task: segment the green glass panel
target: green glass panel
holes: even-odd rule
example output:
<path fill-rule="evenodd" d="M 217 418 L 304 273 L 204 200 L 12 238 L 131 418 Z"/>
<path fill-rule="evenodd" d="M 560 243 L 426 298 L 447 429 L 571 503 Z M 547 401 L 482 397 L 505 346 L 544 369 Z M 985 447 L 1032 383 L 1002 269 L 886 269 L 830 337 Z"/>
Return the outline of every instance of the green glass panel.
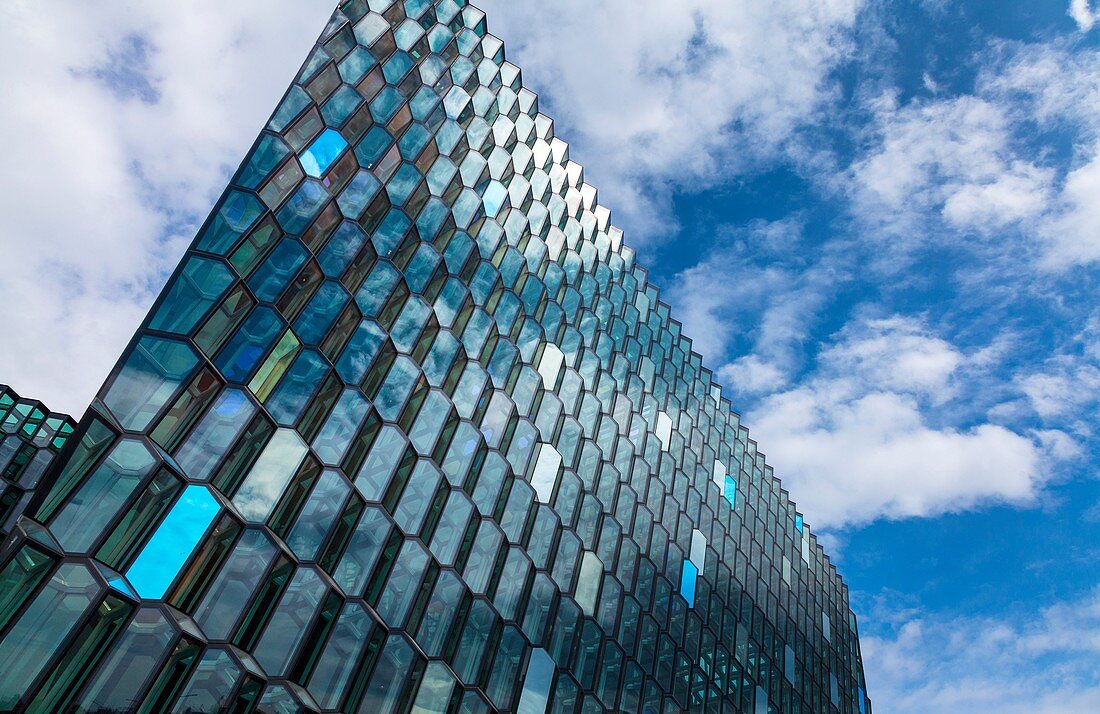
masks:
<path fill-rule="evenodd" d="M 107 389 L 102 401 L 125 429 L 138 431 L 146 429 L 154 417 L 168 402 L 198 363 L 198 358 L 186 343 L 150 336 L 141 338 L 124 363 L 119 373 Z"/>
<path fill-rule="evenodd" d="M 95 610 L 91 620 L 86 623 L 74 642 L 68 647 L 58 667 L 54 668 L 27 710 L 29 714 L 49 714 L 67 709 L 84 681 L 124 626 L 134 606 L 110 595 Z"/>
<path fill-rule="evenodd" d="M 91 714 L 101 712 L 128 711 L 140 698 L 140 691 L 147 678 L 154 672 L 167 651 L 175 635 L 173 628 L 157 609 L 141 609 L 134 617 L 90 681 L 76 708 L 80 714 Z"/>
<path fill-rule="evenodd" d="M 0 709 L 7 711 L 14 710 L 21 697 L 29 693 L 28 687 L 58 653 L 62 642 L 77 626 L 81 617 L 101 592 L 89 568 L 73 563 L 65 563 L 60 566 L 47 584 L 34 598 L 0 641 Z"/>
<path fill-rule="evenodd" d="M 150 321 L 149 329 L 180 334 L 188 334 L 222 296 L 234 281 L 233 273 L 222 261 L 193 255 L 184 264 L 183 268 L 166 289 L 166 293 L 159 307 Z"/>
<path fill-rule="evenodd" d="M 91 473 L 50 523 L 50 530 L 65 548 L 73 552 L 86 552 L 97 539 L 103 535 L 107 526 L 123 506 L 137 490 L 157 463 L 156 457 L 144 444 L 137 440 L 125 439 L 119 441 L 102 464 Z"/>
<path fill-rule="evenodd" d="M 4 630 L 23 604 L 35 591 L 39 583 L 46 578 L 55 562 L 53 558 L 29 545 L 23 545 L 0 571 L 0 631 Z"/>

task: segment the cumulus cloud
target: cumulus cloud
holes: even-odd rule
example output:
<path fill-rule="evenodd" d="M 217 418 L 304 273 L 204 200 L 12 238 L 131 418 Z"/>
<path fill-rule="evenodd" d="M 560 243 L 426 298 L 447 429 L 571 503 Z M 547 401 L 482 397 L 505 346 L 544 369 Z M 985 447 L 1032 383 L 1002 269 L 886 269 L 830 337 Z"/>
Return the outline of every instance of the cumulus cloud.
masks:
<path fill-rule="evenodd" d="M 835 527 L 883 518 L 930 516 L 965 510 L 990 502 L 1025 503 L 1033 500 L 1047 477 L 1043 464 L 1043 441 L 999 425 L 982 421 L 964 426 L 943 425 L 931 418 L 933 406 L 950 396 L 966 356 L 912 318 L 894 317 L 853 322 L 818 356 L 818 368 L 797 386 L 765 396 L 744 420 L 790 491 L 806 507 L 807 517 L 820 527 Z"/>
<path fill-rule="evenodd" d="M 877 110 L 880 140 L 873 152 L 853 165 L 853 203 L 858 214 L 893 237 L 904 236 L 914 240 L 928 235 L 920 226 L 927 214 L 937 215 L 951 228 L 991 235 L 1001 229 L 1034 217 L 1045 210 L 1052 188 L 1053 172 L 1017 156 L 1009 119 L 1005 107 L 972 95 L 899 106 L 889 99 L 881 101 Z"/>
<path fill-rule="evenodd" d="M 868 150 L 852 165 L 848 179 L 852 210 L 862 230 L 877 232 L 902 249 L 938 242 L 996 253 L 1026 268 L 1059 271 L 1100 260 L 1100 211 L 1094 198 L 1100 190 L 1100 52 L 1055 41 L 1044 43 L 994 43 L 982 59 L 983 66 L 972 93 L 899 103 L 889 94 L 868 106 L 875 118 Z M 1060 150 L 1043 138 L 1044 134 L 1072 144 L 1070 160 L 1054 159 Z"/>
<path fill-rule="evenodd" d="M 830 245 L 822 255 L 805 239 L 802 222 L 796 217 L 771 222 L 757 221 L 743 228 L 724 228 L 717 247 L 695 265 L 677 274 L 668 286 L 666 297 L 674 305 L 695 350 L 717 368 L 717 374 L 740 395 L 749 396 L 772 392 L 789 384 L 804 360 L 804 349 L 816 316 L 825 306 L 838 283 L 851 279 L 847 268 L 852 256 L 838 245 Z M 729 363 L 723 363 L 729 353 L 747 351 Z"/>
<path fill-rule="evenodd" d="M 634 1 L 519 3 L 506 0 L 484 0 L 478 4 L 490 15 L 490 30 L 506 40 L 512 58 L 525 69 L 525 79 L 537 90 L 559 123 L 559 133 L 575 144 L 574 157 L 587 167 L 616 209 L 628 218 L 624 226 L 635 241 L 668 233 L 671 188 L 694 190 L 746 170 L 777 154 L 801 125 L 819 119 L 818 111 L 839 92 L 829 73 L 850 52 L 852 31 L 863 0 L 778 0 L 762 3 L 715 0 L 657 0 L 640 5 Z"/>
<path fill-rule="evenodd" d="M 138 324 L 169 271 L 284 90 L 314 40 L 314 27 L 319 32 L 332 9 L 331 0 L 292 3 L 274 13 L 260 0 L 226 3 L 203 0 L 191 3 L 59 0 L 46 6 L 29 0 L 14 0 L 0 9 L 0 84 L 6 89 L 0 117 L 6 138 L 0 182 L 0 252 L 0 330 L 5 337 L 0 356 L 0 378 L 24 394 L 44 400 L 53 409 L 81 413 Z"/>
<path fill-rule="evenodd" d="M 893 611 L 881 606 L 872 613 L 876 623 L 894 623 L 881 634 L 861 636 L 861 648 L 872 700 L 888 704 L 891 714 L 953 714 L 966 711 L 1012 714 L 1067 714 L 1100 709 L 1100 591 L 1094 591 L 1079 600 L 1059 602 L 1038 612 L 1012 619 L 926 614 L 911 610 Z"/>
<path fill-rule="evenodd" d="M 1090 0 L 1070 0 L 1070 5 L 1067 13 L 1075 21 L 1082 32 L 1087 32 L 1093 28 L 1100 19 L 1100 9 L 1094 9 Z"/>

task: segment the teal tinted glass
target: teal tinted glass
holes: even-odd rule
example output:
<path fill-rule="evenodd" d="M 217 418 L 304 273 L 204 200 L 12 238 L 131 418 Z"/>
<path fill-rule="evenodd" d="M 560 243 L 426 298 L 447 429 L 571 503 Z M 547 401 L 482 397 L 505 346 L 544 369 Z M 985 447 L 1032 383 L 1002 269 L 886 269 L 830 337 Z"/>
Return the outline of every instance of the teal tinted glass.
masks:
<path fill-rule="evenodd" d="M 736 482 L 732 476 L 727 475 L 724 480 L 723 491 L 723 495 L 729 504 L 731 508 L 736 506 Z"/>
<path fill-rule="evenodd" d="M 697 567 L 689 560 L 684 560 L 682 566 L 680 593 L 687 602 L 689 607 L 694 607 L 697 582 L 699 573 Z"/>
<path fill-rule="evenodd" d="M 191 484 L 184 491 L 125 574 L 141 598 L 162 599 L 220 510 L 220 506 L 207 487 Z"/>
<path fill-rule="evenodd" d="M 136 345 L 104 397 L 104 402 L 124 428 L 137 431 L 147 428 L 152 420 L 165 405 L 198 364 L 198 358 L 187 343 L 146 335 Z"/>
<path fill-rule="evenodd" d="M 253 194 L 230 188 L 196 241 L 196 247 L 201 250 L 224 255 L 256 221 L 263 212 L 264 206 Z"/>
<path fill-rule="evenodd" d="M 348 146 L 347 142 L 339 132 L 333 129 L 326 129 L 319 135 L 301 155 L 300 160 L 307 175 L 317 178 L 322 176 Z"/>
<path fill-rule="evenodd" d="M 183 334 L 188 334 L 216 303 L 234 281 L 233 273 L 222 261 L 193 255 L 167 289 L 167 295 L 149 323 L 150 329 Z"/>
<path fill-rule="evenodd" d="M 187 439 L 176 452 L 175 456 L 178 464 L 191 479 L 204 481 L 208 479 L 224 455 L 244 430 L 256 411 L 256 407 L 241 389 L 227 388 L 219 395 Z"/>

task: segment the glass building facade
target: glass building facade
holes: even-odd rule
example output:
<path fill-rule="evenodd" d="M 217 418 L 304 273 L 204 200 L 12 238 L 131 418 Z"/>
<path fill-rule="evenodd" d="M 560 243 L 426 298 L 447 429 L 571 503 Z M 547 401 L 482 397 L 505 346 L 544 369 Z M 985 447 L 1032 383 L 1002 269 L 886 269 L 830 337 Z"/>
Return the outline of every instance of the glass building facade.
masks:
<path fill-rule="evenodd" d="M 79 426 L 0 387 L 1 461 L 11 524 L 0 554 L 0 709 L 37 712 L 704 712 L 869 714 L 856 627 L 844 584 L 651 283 L 577 165 L 478 10 L 461 0 L 349 0 L 341 5 Z"/>
<path fill-rule="evenodd" d="M 65 414 L 53 413 L 43 404 L 34 400 L 22 398 L 8 386 L 0 384 L 0 541 L 4 538 L 26 506 L 49 467 L 75 430 L 75 421 Z"/>

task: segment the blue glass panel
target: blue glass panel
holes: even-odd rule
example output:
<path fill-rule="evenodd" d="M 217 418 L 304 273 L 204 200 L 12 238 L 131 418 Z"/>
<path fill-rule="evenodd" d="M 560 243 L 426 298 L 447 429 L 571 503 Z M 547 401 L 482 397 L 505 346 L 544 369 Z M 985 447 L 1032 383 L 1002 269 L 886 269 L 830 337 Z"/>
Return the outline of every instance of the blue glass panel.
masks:
<path fill-rule="evenodd" d="M 392 204 L 398 206 L 404 205 L 412 193 L 422 180 L 422 176 L 416 166 L 404 161 L 387 183 L 386 188 Z"/>
<path fill-rule="evenodd" d="M 324 599 L 326 588 L 324 581 L 311 568 L 300 568 L 295 574 L 272 616 L 255 650 L 257 660 L 270 676 L 282 677 L 307 630 L 312 617 Z"/>
<path fill-rule="evenodd" d="M 693 607 L 694 603 L 698 574 L 698 568 L 689 560 L 684 560 L 682 566 L 682 575 L 680 588 L 680 592 L 687 602 L 689 607 Z"/>
<path fill-rule="evenodd" d="M 334 470 L 326 470 L 319 479 L 286 539 L 287 544 L 299 559 L 307 561 L 314 560 L 333 523 L 340 514 L 345 500 L 350 490 L 350 484 Z"/>
<path fill-rule="evenodd" d="M 499 212 L 504 202 L 508 195 L 507 190 L 500 182 L 495 180 L 490 182 L 483 195 L 483 202 L 486 215 L 490 217 L 495 217 Z"/>
<path fill-rule="evenodd" d="M 283 291 L 308 257 L 308 252 L 300 242 L 291 238 L 284 238 L 252 276 L 248 282 L 249 287 L 261 302 L 273 302 Z"/>
<path fill-rule="evenodd" d="M 295 193 L 278 212 L 276 217 L 280 225 L 287 233 L 299 235 L 308 227 L 330 197 L 325 187 L 316 181 L 307 179 L 302 184 Z"/>
<path fill-rule="evenodd" d="M 333 323 L 350 300 L 350 296 L 338 282 L 328 280 L 322 284 L 294 323 L 294 330 L 304 344 L 318 344 L 323 340 Z"/>
<path fill-rule="evenodd" d="M 267 520 L 308 451 L 307 446 L 295 431 L 283 428 L 278 430 L 265 447 L 233 498 L 233 503 L 247 522 L 261 523 Z"/>
<path fill-rule="evenodd" d="M 362 380 L 386 339 L 386 333 L 377 324 L 370 320 L 364 320 L 359 326 L 336 364 L 336 370 L 346 384 L 359 384 Z"/>
<path fill-rule="evenodd" d="M 799 533 L 804 533 L 804 519 L 802 515 L 795 513 L 795 526 Z"/>
<path fill-rule="evenodd" d="M 300 353 L 287 371 L 276 389 L 265 405 L 273 418 L 282 426 L 290 426 L 295 423 L 329 372 L 329 364 L 322 355 L 314 350 L 306 349 Z"/>
<path fill-rule="evenodd" d="M 356 84 L 376 63 L 374 56 L 365 48 L 357 45 L 344 59 L 339 62 L 338 70 L 343 80 L 351 84 Z"/>
<path fill-rule="evenodd" d="M 378 94 L 370 104 L 371 113 L 377 124 L 387 124 L 393 117 L 404 103 L 404 98 L 398 90 L 391 86 L 385 86 Z"/>
<path fill-rule="evenodd" d="M 360 165 L 368 169 L 374 168 L 375 164 L 382 158 L 393 143 L 393 137 L 381 125 L 373 125 L 356 145 L 355 150 L 356 157 Z"/>
<path fill-rule="evenodd" d="M 336 160 L 348 145 L 347 142 L 339 132 L 330 128 L 322 132 L 301 155 L 300 160 L 306 174 L 315 178 L 320 178 Z"/>
<path fill-rule="evenodd" d="M 358 307 L 365 316 L 376 316 L 397 283 L 402 278 L 400 273 L 390 262 L 377 262 L 355 296 Z"/>
<path fill-rule="evenodd" d="M 137 440 L 123 439 L 116 444 L 107 459 L 86 478 L 65 506 L 59 511 L 50 524 L 50 530 L 66 550 L 73 552 L 85 552 L 101 535 L 158 462 L 147 447 Z"/>
<path fill-rule="evenodd" d="M 339 464 L 357 431 L 368 413 L 369 403 L 357 389 L 345 389 L 313 443 L 314 450 L 323 463 L 334 466 Z"/>
<path fill-rule="evenodd" d="M 154 417 L 175 393 L 178 388 L 189 376 L 198 363 L 198 358 L 186 343 L 146 335 L 140 340 L 131 353 L 104 398 L 104 403 L 126 430 L 140 431 L 146 429 Z"/>
<path fill-rule="evenodd" d="M 549 700 L 550 690 L 555 670 L 555 663 L 548 653 L 544 649 L 536 648 L 531 651 L 523 684 L 522 692 L 516 714 L 545 714 Z"/>
<path fill-rule="evenodd" d="M 337 198 L 337 202 L 343 214 L 347 217 L 358 220 L 381 188 L 381 183 L 373 174 L 367 171 L 358 171 Z"/>
<path fill-rule="evenodd" d="M 276 169 L 286 156 L 290 153 L 290 149 L 279 137 L 269 134 L 264 134 L 249 156 L 234 182 L 247 188 L 255 190 L 261 185 L 269 174 Z"/>
<path fill-rule="evenodd" d="M 413 124 L 401 137 L 399 141 L 399 149 L 403 158 L 408 161 L 415 161 L 432 138 L 432 134 L 424 127 L 418 124 Z"/>
<path fill-rule="evenodd" d="M 338 88 L 322 107 L 321 112 L 327 124 L 335 126 L 342 125 L 347 119 L 363 101 L 363 97 L 352 87 L 345 84 Z"/>
<path fill-rule="evenodd" d="M 415 94 L 410 102 L 410 108 L 416 121 L 425 121 L 440 104 L 442 100 L 436 92 L 429 86 L 424 86 Z"/>
<path fill-rule="evenodd" d="M 413 58 L 406 52 L 400 50 L 393 53 L 383 66 L 383 73 L 388 83 L 395 85 L 399 83 L 415 65 Z"/>
<path fill-rule="evenodd" d="M 337 709 L 346 687 L 355 672 L 361 651 L 366 645 L 374 628 L 374 620 L 360 603 L 347 602 L 343 608 L 308 683 L 308 689 L 325 709 Z"/>
<path fill-rule="evenodd" d="M 450 214 L 450 208 L 439 199 L 432 197 L 418 215 L 416 222 L 417 229 L 423 241 L 432 241 Z"/>
<path fill-rule="evenodd" d="M 149 324 L 150 329 L 181 334 L 188 334 L 222 296 L 235 279 L 232 272 L 222 261 L 198 256 L 191 256 L 167 290 L 167 294 Z"/>
<path fill-rule="evenodd" d="M 294 85 L 281 102 L 269 123 L 269 127 L 275 131 L 282 132 L 312 101 L 304 89 L 298 85 Z"/>
<path fill-rule="evenodd" d="M 220 511 L 220 506 L 206 486 L 192 484 L 188 486 L 125 574 L 141 598 L 154 599 L 162 598 Z"/>
<path fill-rule="evenodd" d="M 227 193 L 199 236 L 196 246 L 199 250 L 222 254 L 229 250 L 237 241 L 253 224 L 265 210 L 263 205 L 255 195 L 231 188 Z"/>
<path fill-rule="evenodd" d="M 243 431 L 255 413 L 256 407 L 242 390 L 230 388 L 224 390 L 175 454 L 176 461 L 190 479 L 204 481 L 208 479 L 222 457 Z"/>
<path fill-rule="evenodd" d="M 34 597 L 0 640 L 0 712 L 28 711 L 27 707 L 17 707 L 20 698 L 27 692 L 28 686 L 62 647 L 69 634 L 76 629 L 84 612 L 99 595 L 100 589 L 87 566 L 71 563 L 62 563 L 50 580 Z M 11 594 L 6 588 L 3 595 L 8 599 Z"/>
<path fill-rule="evenodd" d="M 344 221 L 337 229 L 317 257 L 318 262 L 326 276 L 335 278 L 343 274 L 349 264 L 359 253 L 366 240 L 366 236 L 357 224 L 351 221 Z M 363 175 L 370 176 L 377 186 L 377 179 L 373 179 L 372 175 L 364 173 Z"/>
<path fill-rule="evenodd" d="M 195 619 L 209 637 L 221 640 L 228 638 L 237 619 L 249 604 L 271 562 L 279 551 L 263 531 L 250 529 L 244 532 L 224 565 L 218 573 L 194 612 Z"/>
<path fill-rule="evenodd" d="M 390 257 L 400 244 L 411 225 L 411 221 L 405 213 L 397 209 L 391 209 L 372 237 L 372 241 L 379 256 Z"/>
<path fill-rule="evenodd" d="M 755 690 L 755 714 L 769 714 L 768 698 L 767 691 L 758 685 Z"/>
<path fill-rule="evenodd" d="M 736 481 L 731 475 L 726 475 L 724 484 L 723 493 L 725 498 L 729 503 L 731 508 L 735 506 L 736 502 Z"/>
<path fill-rule="evenodd" d="M 215 364 L 229 382 L 246 383 L 253 370 L 285 327 L 283 320 L 276 311 L 269 307 L 261 306 L 253 311 L 217 356 Z"/>

